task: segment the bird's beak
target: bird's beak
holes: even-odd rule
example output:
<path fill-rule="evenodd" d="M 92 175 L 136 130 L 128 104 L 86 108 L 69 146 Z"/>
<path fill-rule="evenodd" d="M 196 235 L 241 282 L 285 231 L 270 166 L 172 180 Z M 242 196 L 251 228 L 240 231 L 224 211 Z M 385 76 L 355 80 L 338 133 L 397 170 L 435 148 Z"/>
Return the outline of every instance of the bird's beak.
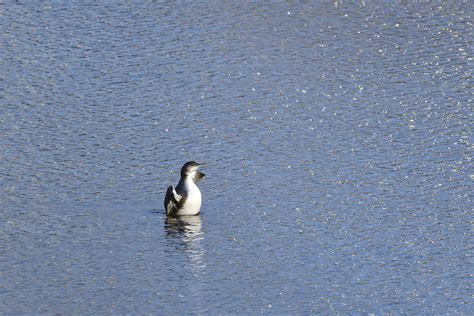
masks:
<path fill-rule="evenodd" d="M 197 165 L 202 166 L 207 166 L 207 164 L 205 163 L 197 163 Z"/>

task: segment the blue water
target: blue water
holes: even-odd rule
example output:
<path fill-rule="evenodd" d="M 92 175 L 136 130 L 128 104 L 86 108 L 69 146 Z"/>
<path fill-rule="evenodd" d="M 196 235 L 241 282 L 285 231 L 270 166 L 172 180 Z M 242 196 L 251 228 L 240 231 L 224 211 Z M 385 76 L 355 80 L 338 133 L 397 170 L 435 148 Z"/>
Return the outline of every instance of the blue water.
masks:
<path fill-rule="evenodd" d="M 472 90 L 473 4 L 469 1 L 422 3 L 405 2 L 227 2 L 96 4 L 44 2 L 31 4 L 20 2 L 0 4 L 0 314 L 259 314 L 314 314 L 319 313 L 472 314 L 472 240 L 473 181 Z M 178 183 L 180 166 L 189 159 L 207 163 L 207 178 L 199 184 L 204 198 L 201 216 L 167 221 L 162 204 L 167 185 Z"/>

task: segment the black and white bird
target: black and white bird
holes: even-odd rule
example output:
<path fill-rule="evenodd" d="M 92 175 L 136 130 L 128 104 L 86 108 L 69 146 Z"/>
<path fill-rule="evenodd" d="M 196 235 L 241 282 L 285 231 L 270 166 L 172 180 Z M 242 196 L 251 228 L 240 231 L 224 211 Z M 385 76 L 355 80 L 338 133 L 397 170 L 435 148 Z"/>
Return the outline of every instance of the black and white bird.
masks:
<path fill-rule="evenodd" d="M 205 177 L 206 175 L 197 170 L 201 164 L 191 161 L 190 161 L 185 163 L 181 169 L 181 178 L 175 189 L 172 185 L 168 187 L 165 197 L 164 204 L 167 216 L 182 216 L 199 215 L 202 201 L 201 193 L 196 183 L 197 181 Z"/>

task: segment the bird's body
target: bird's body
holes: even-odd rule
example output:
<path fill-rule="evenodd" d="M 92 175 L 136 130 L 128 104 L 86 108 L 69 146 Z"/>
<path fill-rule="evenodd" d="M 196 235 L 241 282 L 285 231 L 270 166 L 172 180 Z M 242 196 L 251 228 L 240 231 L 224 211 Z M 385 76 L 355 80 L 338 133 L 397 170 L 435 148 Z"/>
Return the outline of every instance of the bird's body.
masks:
<path fill-rule="evenodd" d="M 193 161 L 189 161 L 181 168 L 181 178 L 176 188 L 169 186 L 165 196 L 164 205 L 167 216 L 182 216 L 199 215 L 202 201 L 201 193 L 195 181 L 197 181 L 205 177 L 205 175 L 197 170 L 199 165 Z"/>

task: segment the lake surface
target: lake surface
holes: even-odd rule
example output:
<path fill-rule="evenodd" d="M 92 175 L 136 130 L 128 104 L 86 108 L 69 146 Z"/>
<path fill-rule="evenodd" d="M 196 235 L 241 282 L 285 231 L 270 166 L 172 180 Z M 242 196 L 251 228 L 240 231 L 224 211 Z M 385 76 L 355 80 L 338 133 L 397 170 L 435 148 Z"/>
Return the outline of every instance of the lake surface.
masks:
<path fill-rule="evenodd" d="M 46 2 L 28 4 L 20 2 L 0 4 L 0 314 L 228 314 L 315 314 L 319 313 L 472 314 L 472 268 L 473 152 L 472 105 L 473 1 L 455 1 L 426 3 L 400 2 L 211 2 L 151 2 L 144 4 L 90 4 Z M 207 163 L 207 178 L 200 183 L 204 201 L 201 216 L 167 221 L 162 204 L 167 185 L 176 184 L 182 164 L 190 159 Z"/>

